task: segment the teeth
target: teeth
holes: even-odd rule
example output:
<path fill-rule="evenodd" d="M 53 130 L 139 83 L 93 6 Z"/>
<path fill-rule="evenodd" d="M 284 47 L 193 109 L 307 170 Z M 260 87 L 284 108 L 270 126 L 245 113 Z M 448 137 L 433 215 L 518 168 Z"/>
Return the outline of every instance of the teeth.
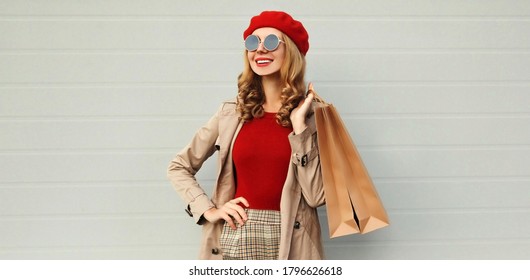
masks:
<path fill-rule="evenodd" d="M 271 60 L 257 60 L 257 63 L 260 64 L 269 63 L 273 61 Z"/>

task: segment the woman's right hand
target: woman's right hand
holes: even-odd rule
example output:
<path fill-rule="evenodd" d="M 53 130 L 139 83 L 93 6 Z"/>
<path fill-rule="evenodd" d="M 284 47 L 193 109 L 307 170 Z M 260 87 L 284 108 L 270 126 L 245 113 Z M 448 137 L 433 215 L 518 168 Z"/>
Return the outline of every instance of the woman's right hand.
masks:
<path fill-rule="evenodd" d="M 233 220 L 234 218 L 241 226 L 245 223 L 248 218 L 244 209 L 237 203 L 241 203 L 247 207 L 249 207 L 248 201 L 243 197 L 239 197 L 229 201 L 219 208 L 212 208 L 203 213 L 204 218 L 210 222 L 214 223 L 222 219 L 226 221 L 233 230 L 237 229 L 237 228 Z"/>

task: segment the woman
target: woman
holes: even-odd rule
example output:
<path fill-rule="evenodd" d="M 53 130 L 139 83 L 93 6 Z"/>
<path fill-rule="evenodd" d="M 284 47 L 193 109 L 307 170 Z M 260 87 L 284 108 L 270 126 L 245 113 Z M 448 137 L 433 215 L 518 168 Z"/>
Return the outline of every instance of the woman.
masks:
<path fill-rule="evenodd" d="M 203 236 L 200 254 L 200 259 L 323 259 L 320 225 L 316 208 L 324 204 L 324 195 L 321 177 L 315 124 L 311 106 L 314 95 L 310 84 L 307 98 L 304 79 L 305 67 L 305 55 L 309 48 L 308 35 L 303 25 L 284 12 L 276 11 L 265 11 L 251 19 L 249 27 L 242 33 L 245 40 L 245 67 L 238 81 L 239 92 L 237 100 L 223 103 L 218 111 L 196 134 L 190 143 L 172 160 L 168 169 L 168 176 L 177 191 L 188 205 L 186 210 L 203 228 Z M 205 160 L 217 151 L 219 152 L 218 162 L 219 172 L 211 199 L 205 193 L 194 176 Z"/>

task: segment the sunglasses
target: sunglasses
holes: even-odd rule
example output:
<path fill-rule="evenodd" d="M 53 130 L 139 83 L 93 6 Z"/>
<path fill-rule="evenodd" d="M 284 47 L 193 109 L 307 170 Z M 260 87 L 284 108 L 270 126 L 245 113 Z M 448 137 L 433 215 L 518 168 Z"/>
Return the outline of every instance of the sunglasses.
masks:
<path fill-rule="evenodd" d="M 282 41 L 277 35 L 273 34 L 269 34 L 264 38 L 263 43 L 263 47 L 268 51 L 273 51 L 277 49 Z M 256 35 L 250 35 L 244 40 L 245 48 L 249 51 L 256 51 L 258 48 L 260 43 L 262 43 L 261 39 Z"/>

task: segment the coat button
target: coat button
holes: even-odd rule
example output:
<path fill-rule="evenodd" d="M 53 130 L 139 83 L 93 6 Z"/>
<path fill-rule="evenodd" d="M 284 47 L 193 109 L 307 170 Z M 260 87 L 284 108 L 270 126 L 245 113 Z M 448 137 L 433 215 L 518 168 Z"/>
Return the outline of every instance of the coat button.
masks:
<path fill-rule="evenodd" d="M 219 249 L 217 248 L 213 248 L 212 251 L 213 256 L 214 255 L 218 255 L 219 253 Z"/>
<path fill-rule="evenodd" d="M 300 222 L 296 221 L 295 220 L 294 227 L 296 229 L 300 229 Z"/>

